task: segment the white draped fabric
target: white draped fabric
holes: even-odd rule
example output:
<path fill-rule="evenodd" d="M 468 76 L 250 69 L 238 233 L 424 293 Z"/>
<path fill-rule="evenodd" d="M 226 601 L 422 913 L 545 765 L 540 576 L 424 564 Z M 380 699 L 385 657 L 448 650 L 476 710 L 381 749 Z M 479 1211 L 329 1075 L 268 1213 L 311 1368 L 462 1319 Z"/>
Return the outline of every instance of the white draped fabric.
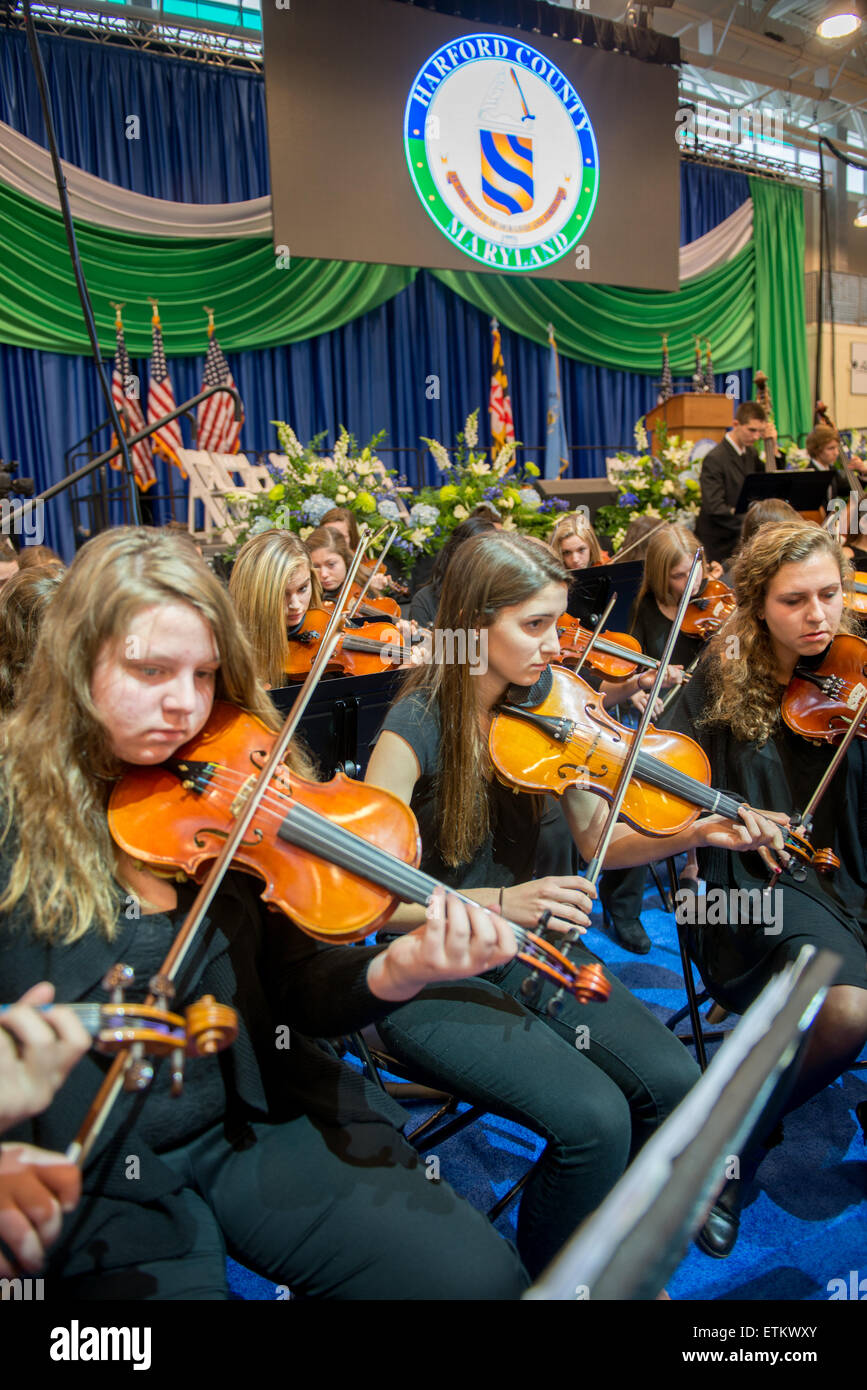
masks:
<path fill-rule="evenodd" d="M 679 277 L 682 284 L 719 267 L 730 260 L 749 243 L 752 236 L 753 220 L 753 200 L 749 197 L 736 211 L 706 234 L 679 248 Z"/>
<path fill-rule="evenodd" d="M 73 217 L 94 226 L 130 234 L 186 238 L 231 238 L 270 235 L 272 223 L 270 196 L 227 204 L 194 204 L 168 201 L 134 193 L 92 175 L 62 160 Z M 49 151 L 0 122 L 0 180 L 21 194 L 57 211 L 59 203 Z"/>
<path fill-rule="evenodd" d="M 173 202 L 137 194 L 98 178 L 64 161 L 63 167 L 74 218 L 95 226 L 129 234 L 187 238 L 231 238 L 272 235 L 271 196 L 227 204 L 196 204 Z M 49 152 L 0 121 L 0 181 L 46 207 L 57 210 L 58 199 Z M 732 259 L 752 238 L 753 202 L 748 198 L 743 205 L 710 232 L 679 249 L 680 283 L 699 277 Z"/>

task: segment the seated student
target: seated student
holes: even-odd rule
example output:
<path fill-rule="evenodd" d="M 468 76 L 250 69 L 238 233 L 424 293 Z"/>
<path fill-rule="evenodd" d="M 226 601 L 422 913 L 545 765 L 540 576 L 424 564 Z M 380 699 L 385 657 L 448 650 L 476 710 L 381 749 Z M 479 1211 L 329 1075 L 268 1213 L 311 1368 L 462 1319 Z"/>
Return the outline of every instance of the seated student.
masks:
<path fill-rule="evenodd" d="M 610 583 L 604 567 L 587 574 L 588 567 L 602 565 L 602 551 L 595 533 L 584 516 L 579 513 L 561 517 L 554 525 L 549 542 L 555 554 L 573 576 L 569 594 L 569 613 L 587 627 L 595 627 L 610 593 Z M 652 946 L 640 917 L 646 870 L 640 865 L 629 869 L 606 871 L 600 879 L 599 898 L 609 932 L 622 948 L 636 954 L 647 954 Z M 639 668 L 634 675 L 620 681 L 596 678 L 586 663 L 581 676 L 601 692 L 606 710 L 621 706 L 643 712 L 656 673 Z M 679 683 L 682 674 L 678 666 L 666 673 L 663 688 Z M 658 700 L 655 714 L 661 713 L 662 705 Z M 658 656 L 659 651 L 646 654 Z"/>
<path fill-rule="evenodd" d="M 824 470 L 835 467 L 842 454 L 839 432 L 828 426 L 818 424 L 807 438 L 805 446 L 809 456 L 809 468 Z M 867 543 L 864 538 L 867 527 L 867 516 L 863 507 L 859 507 L 853 498 L 848 505 L 843 520 L 848 523 L 849 533 L 844 545 L 844 555 L 853 561 L 858 572 L 867 571 Z M 863 493 L 867 472 L 867 461 L 853 455 L 846 460 L 849 470 L 860 477 L 860 486 Z M 849 498 L 851 489 L 846 473 L 839 467 L 834 480 L 834 497 Z"/>
<path fill-rule="evenodd" d="M 54 1000 L 54 986 L 44 982 L 33 986 L 11 1007 L 0 1013 L 0 1134 L 40 1113 L 48 1106 L 74 1066 L 89 1049 L 92 1041 L 73 1011 L 62 1007 L 44 1008 Z M 0 1143 L 0 1278 L 14 1277 L 18 1272 L 37 1273 L 43 1266 L 46 1250 L 60 1234 L 62 1213 L 73 1212 L 80 1196 L 80 1170 L 60 1152 L 50 1152 L 26 1143 Z M 15 1265 L 3 1253 L 7 1249 Z"/>
<path fill-rule="evenodd" d="M 386 947 L 321 946 L 264 905 L 249 873 L 228 873 L 211 904 L 205 927 L 177 983 L 176 1008 L 207 992 L 238 1010 L 239 1037 L 223 1056 L 190 1061 L 181 1098 L 171 1098 L 166 1063 L 158 1063 L 146 1095 L 121 1094 L 84 1168 L 82 1208 L 65 1225 L 48 1264 L 48 1276 L 67 1298 L 226 1298 L 225 1250 L 264 1275 L 312 1298 L 515 1298 L 526 1282 L 514 1251 L 443 1182 L 434 1182 L 394 1126 L 406 1122 L 401 1107 L 308 1039 L 339 1036 L 371 1022 L 424 987 L 503 964 L 516 950 L 511 929 L 496 915 L 437 893 L 421 928 Z M 2 825 L 7 828 L 0 863 L 0 998 L 14 997 L 40 977 L 52 981 L 63 1001 L 104 1001 L 103 975 L 120 959 L 134 968 L 142 990 L 163 961 L 194 895 L 194 886 L 163 876 L 113 842 L 107 817 L 108 793 L 126 768 L 159 768 L 204 728 L 218 699 L 273 730 L 277 723 L 229 598 L 202 560 L 176 541 L 139 528 L 105 532 L 81 548 L 46 616 L 23 697 L 3 726 Z M 89 1052 L 48 1110 L 21 1136 L 51 1150 L 72 1140 L 105 1074 L 104 1064 Z M 140 1158 L 140 1180 L 128 1181 L 126 1154 Z M 275 1048 L 275 1035 L 290 1027 L 292 1047 Z M 154 824 L 155 852 L 163 845 L 165 826 Z"/>
<path fill-rule="evenodd" d="M 630 630 L 646 655 L 657 659 L 661 657 L 679 601 L 686 584 L 693 557 L 699 546 L 694 534 L 684 527 L 672 524 L 656 532 L 647 542 L 642 584 L 635 602 Z M 605 905 L 611 929 L 620 945 L 638 954 L 648 953 L 651 944 L 640 917 L 645 881 L 644 871 L 639 868 L 607 873 Z M 684 667 L 692 665 L 703 651 L 703 639 L 680 632 L 672 653 L 672 673 L 679 682 Z M 694 852 L 689 852 L 679 882 L 687 888 L 697 887 L 697 864 Z M 710 573 L 710 567 L 704 564 L 702 577 L 696 582 L 696 592 Z"/>
<path fill-rule="evenodd" d="M 834 748 L 793 734 L 781 718 L 781 701 L 796 665 L 818 666 L 835 634 L 853 630 L 853 618 L 843 606 L 843 584 L 848 572 L 839 547 L 821 527 L 801 521 L 763 526 L 741 554 L 733 576 L 738 609 L 714 638 L 694 677 L 663 722 L 697 740 L 710 760 L 713 785 L 783 813 L 805 806 L 828 764 Z M 822 877 L 810 866 L 802 883 L 784 873 L 773 886 L 773 922 L 737 905 L 745 896 L 728 890 L 763 890 L 769 881 L 766 865 L 755 855 L 734 856 L 722 850 L 699 850 L 702 875 L 728 905 L 727 920 L 692 930 L 692 952 L 709 993 L 727 1009 L 742 1013 L 770 979 L 808 943 L 834 951 L 840 958 L 839 972 L 809 1032 L 789 1111 L 820 1091 L 848 1068 L 867 1040 L 867 743 L 856 737 L 817 810 L 810 839 L 816 847 L 830 847 L 842 863 L 833 876 Z M 763 1151 L 759 1144 L 741 1166 L 742 1182 L 729 1184 L 705 1229 L 703 1249 L 724 1258 L 734 1242 L 742 1196 Z M 767 1129 L 779 1117 L 764 1116 Z"/>
<path fill-rule="evenodd" d="M 725 562 L 735 549 L 740 531 L 741 521 L 735 510 L 745 478 L 750 474 L 765 471 L 764 461 L 760 459 L 755 446 L 761 438 L 768 441 L 766 447 L 776 448 L 776 435 L 767 419 L 764 408 L 754 401 L 746 401 L 738 407 L 733 425 L 722 441 L 703 457 L 700 476 L 701 506 L 696 525 L 696 535 L 705 547 L 709 561 Z"/>
<path fill-rule="evenodd" d="M 17 690 L 31 658 L 45 611 L 57 591 L 65 573 L 64 567 L 58 562 L 53 564 L 25 567 L 4 584 L 0 593 L 0 715 L 7 713 L 13 706 Z"/>
<path fill-rule="evenodd" d="M 335 507 L 326 513 L 319 522 L 320 527 L 327 527 L 339 531 L 343 537 L 350 552 L 354 552 L 359 542 L 359 530 L 356 516 L 347 507 Z M 388 592 L 397 577 L 392 571 L 390 564 L 390 556 L 386 555 L 384 563 L 371 582 L 371 592 L 375 595 Z M 360 582 L 364 583 L 371 567 L 362 565 L 359 576 Z"/>
<path fill-rule="evenodd" d="M 352 553 L 342 531 L 328 526 L 322 525 L 311 532 L 304 541 L 311 562 L 318 576 L 323 598 L 332 603 L 337 597 L 352 560 Z"/>
<path fill-rule="evenodd" d="M 548 537 L 548 542 L 559 560 L 572 576 L 567 603 L 567 612 L 586 626 L 594 627 L 610 596 L 611 585 L 603 567 L 603 553 L 596 534 L 583 512 L 563 514 L 556 520 Z"/>
<path fill-rule="evenodd" d="M 582 1005 L 568 997 L 553 1017 L 547 1010 L 552 988 L 534 998 L 521 964 L 465 986 L 426 990 L 412 1003 L 389 1012 L 376 1026 L 388 1048 L 422 1079 L 527 1126 L 547 1141 L 542 1161 L 524 1191 L 518 1218 L 519 1249 L 530 1273 L 541 1271 L 574 1227 L 600 1204 L 635 1153 L 695 1082 L 697 1069 L 681 1043 L 615 979 L 608 1002 Z M 544 797 L 503 786 L 494 774 L 487 746 L 491 721 L 504 697 L 528 703 L 549 677 L 548 664 L 560 651 L 556 625 L 563 608 L 568 575 L 546 545 L 511 532 L 476 537 L 459 548 L 445 575 L 436 626 L 485 635 L 485 668 L 472 671 L 466 662 L 431 664 L 408 673 L 373 750 L 365 780 L 390 790 L 411 805 L 419 821 L 423 868 L 482 904 L 498 904 L 509 919 L 529 929 L 553 924 L 585 933 L 594 890 L 581 875 L 531 877 Z M 606 863 L 634 865 L 659 856 L 661 842 L 672 852 L 717 841 L 733 849 L 779 838 L 779 831 L 745 810 L 743 826 L 714 817 L 699 819 L 687 832 L 662 842 L 618 824 Z M 563 797 L 564 811 L 582 856 L 592 857 L 608 804 L 590 791 L 571 785 Z M 405 903 L 393 915 L 386 930 L 407 931 L 421 920 L 421 910 Z M 596 961 L 580 943 L 571 949 L 577 964 Z"/>
<path fill-rule="evenodd" d="M 237 553 L 229 583 L 229 591 L 242 626 L 252 645 L 259 677 L 273 690 L 287 685 L 287 670 L 291 639 L 301 628 L 309 608 L 321 607 L 322 595 L 318 576 L 303 542 L 290 531 L 271 530 L 250 538 Z"/>

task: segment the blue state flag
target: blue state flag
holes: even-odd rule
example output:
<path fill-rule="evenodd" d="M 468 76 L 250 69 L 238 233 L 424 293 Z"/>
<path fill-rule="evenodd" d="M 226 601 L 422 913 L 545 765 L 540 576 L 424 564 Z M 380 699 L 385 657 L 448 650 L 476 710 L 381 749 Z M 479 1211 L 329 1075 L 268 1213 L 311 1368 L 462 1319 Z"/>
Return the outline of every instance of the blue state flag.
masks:
<path fill-rule="evenodd" d="M 545 479 L 555 479 L 568 471 L 570 462 L 569 452 L 562 412 L 558 358 L 552 330 L 550 334 L 550 349 L 548 383 L 547 425 L 544 475 Z"/>

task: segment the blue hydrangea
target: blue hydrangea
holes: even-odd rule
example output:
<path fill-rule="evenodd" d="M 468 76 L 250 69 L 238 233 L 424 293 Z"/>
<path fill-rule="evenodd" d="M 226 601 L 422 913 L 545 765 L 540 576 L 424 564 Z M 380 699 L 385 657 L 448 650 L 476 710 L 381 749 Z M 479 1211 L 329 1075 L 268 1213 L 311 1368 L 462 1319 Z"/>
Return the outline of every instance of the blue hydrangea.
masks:
<path fill-rule="evenodd" d="M 254 519 L 248 530 L 248 537 L 253 537 L 268 531 L 275 529 L 275 521 L 266 516 L 259 516 Z"/>
<path fill-rule="evenodd" d="M 439 510 L 432 505 L 423 503 L 417 503 L 410 508 L 410 518 L 417 525 L 425 527 L 432 527 L 436 525 L 439 517 Z"/>
<path fill-rule="evenodd" d="M 519 489 L 519 494 L 521 501 L 524 505 L 539 510 L 542 500 L 539 493 L 532 486 L 524 486 Z"/>
<path fill-rule="evenodd" d="M 302 505 L 302 511 L 306 520 L 316 526 L 320 524 L 321 520 L 335 505 L 334 500 L 322 494 L 316 493 L 307 498 Z"/>
<path fill-rule="evenodd" d="M 617 504 L 620 507 L 625 509 L 633 506 L 637 504 L 639 500 L 637 495 L 633 492 L 626 492 L 619 497 Z"/>
<path fill-rule="evenodd" d="M 378 507 L 379 514 L 384 520 L 392 522 L 397 521 L 400 516 L 399 508 L 393 500 L 387 498 L 379 502 Z"/>
<path fill-rule="evenodd" d="M 659 506 L 662 508 L 669 508 L 676 505 L 676 501 L 673 497 L 665 496 L 659 499 Z"/>

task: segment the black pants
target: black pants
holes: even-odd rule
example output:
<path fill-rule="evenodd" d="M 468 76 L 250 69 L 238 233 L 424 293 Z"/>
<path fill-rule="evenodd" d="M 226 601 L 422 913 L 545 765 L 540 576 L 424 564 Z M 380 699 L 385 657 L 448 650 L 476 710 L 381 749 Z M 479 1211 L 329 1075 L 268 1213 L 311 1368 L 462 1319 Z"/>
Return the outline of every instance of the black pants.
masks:
<path fill-rule="evenodd" d="M 54 1287 L 63 1299 L 227 1299 L 225 1253 L 277 1283 L 307 1297 L 339 1299 L 516 1299 L 528 1282 L 513 1248 L 443 1181 L 428 1181 L 421 1159 L 393 1128 L 384 1123 L 364 1123 L 336 1128 L 321 1127 L 305 1117 L 279 1125 L 253 1124 L 245 1141 L 230 1145 L 220 1125 L 183 1148 L 162 1156 L 185 1179 L 184 1202 L 197 1227 L 193 1249 L 181 1259 L 148 1261 L 145 1251 L 125 1269 L 67 1278 Z"/>
<path fill-rule="evenodd" d="M 543 1157 L 522 1197 L 518 1220 L 518 1249 L 531 1276 L 540 1273 L 584 1218 L 597 1207 L 621 1175 L 633 1155 L 697 1080 L 700 1072 L 683 1045 L 614 978 L 608 1002 L 580 1005 L 568 998 L 556 1022 L 543 1011 L 554 987 L 546 987 L 537 1008 L 524 1006 L 520 989 L 528 971 L 514 962 L 484 979 L 427 989 L 376 1025 L 390 1051 L 410 1066 L 417 1077 L 525 1126 L 548 1141 Z M 597 960 L 581 945 L 571 948 L 577 964 Z"/>

